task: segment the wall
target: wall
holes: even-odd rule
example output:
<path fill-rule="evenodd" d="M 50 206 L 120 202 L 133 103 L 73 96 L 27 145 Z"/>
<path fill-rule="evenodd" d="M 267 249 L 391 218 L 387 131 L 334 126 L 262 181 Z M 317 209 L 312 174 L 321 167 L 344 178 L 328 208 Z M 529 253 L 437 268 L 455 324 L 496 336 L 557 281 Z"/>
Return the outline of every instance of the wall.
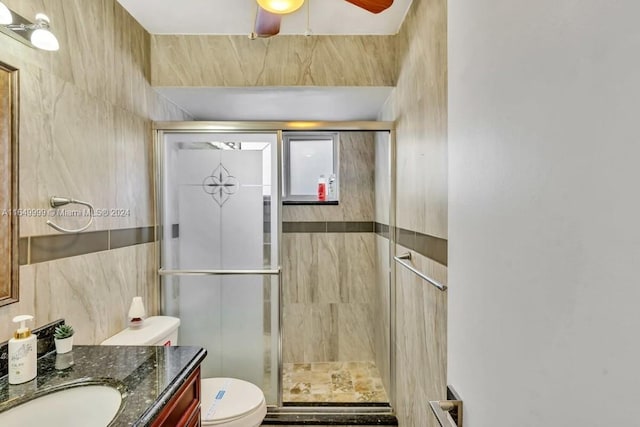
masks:
<path fill-rule="evenodd" d="M 374 180 L 375 210 L 374 215 L 376 224 L 375 247 L 375 256 L 376 280 L 374 290 L 374 311 L 376 315 L 374 319 L 374 343 L 376 362 L 385 388 L 389 394 L 392 390 L 391 383 L 391 344 L 390 340 L 391 316 L 390 243 L 388 230 L 390 211 L 390 156 L 391 152 L 390 141 L 390 133 L 377 132 L 375 136 L 375 173 Z"/>
<path fill-rule="evenodd" d="M 471 427 L 500 426 L 602 426 L 637 425 L 640 414 L 638 397 L 640 346 L 634 336 L 640 327 L 638 273 L 640 257 L 640 207 L 637 185 L 640 180 L 637 115 L 640 110 L 640 57 L 639 2 L 632 0 L 605 2 L 593 0 L 575 2 L 481 1 L 459 0 L 450 2 L 449 27 L 450 86 L 449 111 L 450 153 L 450 245 L 449 379 L 465 401 L 465 424 Z"/>
<path fill-rule="evenodd" d="M 157 287 L 155 282 L 153 230 L 146 227 L 153 224 L 151 170 L 152 166 L 151 121 L 163 119 L 186 119 L 185 113 L 158 96 L 150 86 L 150 36 L 113 0 L 91 1 L 40 1 L 10 0 L 3 3 L 31 20 L 37 12 L 45 12 L 51 19 L 52 29 L 60 41 L 60 51 L 53 53 L 33 49 L 1 34 L 0 59 L 20 69 L 20 207 L 24 209 L 48 209 L 48 197 L 55 195 L 71 197 L 92 202 L 96 208 L 107 209 L 107 214 L 95 220 L 89 232 L 76 236 L 61 236 L 44 223 L 47 218 L 21 216 L 20 221 L 21 248 L 20 302 L 0 309 L 0 340 L 9 339 L 12 330 L 11 318 L 18 314 L 35 313 L 37 326 L 59 318 L 66 318 L 77 330 L 76 342 L 83 344 L 97 343 L 124 327 L 127 309 L 132 297 L 139 294 L 145 298 L 150 313 L 156 313 Z M 83 222 L 65 218 L 56 218 L 60 225 L 72 227 Z M 111 216 L 112 207 L 125 210 L 124 216 Z"/>
<path fill-rule="evenodd" d="M 395 120 L 397 128 L 396 221 L 397 255 L 411 250 L 415 267 L 442 283 L 447 283 L 447 82 L 446 20 L 448 4 L 443 0 L 414 0 L 396 41 L 398 75 L 397 86 L 380 116 L 384 120 Z M 446 399 L 446 326 L 447 294 L 438 290 L 401 266 L 397 266 L 395 274 L 395 319 L 396 339 L 394 351 L 397 369 L 395 374 L 396 394 L 394 405 L 401 426 L 436 426 L 437 422 L 428 407 L 428 400 Z M 384 258 L 381 251 L 377 262 L 383 262 Z"/>
<path fill-rule="evenodd" d="M 396 80 L 395 55 L 392 36 L 282 36 L 266 39 L 251 40 L 245 36 L 210 36 L 154 35 L 152 39 L 152 82 L 153 86 L 184 87 L 214 87 L 221 86 L 234 87 L 257 86 L 393 86 Z"/>
<path fill-rule="evenodd" d="M 374 360 L 373 327 L 373 306 L 375 279 L 375 250 L 373 229 L 374 203 L 374 134 L 370 132 L 340 132 L 340 204 L 336 206 L 283 206 L 284 231 L 282 240 L 283 292 L 283 359 L 285 363 L 336 361 L 363 361 Z M 331 227 L 337 227 L 332 233 Z"/>

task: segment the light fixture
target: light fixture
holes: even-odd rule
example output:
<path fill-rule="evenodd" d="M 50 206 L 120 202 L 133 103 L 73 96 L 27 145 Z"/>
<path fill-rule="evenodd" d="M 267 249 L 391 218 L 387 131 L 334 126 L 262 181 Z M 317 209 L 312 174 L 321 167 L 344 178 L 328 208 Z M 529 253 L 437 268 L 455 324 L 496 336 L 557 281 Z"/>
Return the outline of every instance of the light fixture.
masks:
<path fill-rule="evenodd" d="M 0 31 L 24 43 L 43 50 L 51 51 L 55 51 L 59 50 L 59 44 L 57 39 L 54 34 L 50 31 L 50 20 L 45 14 L 41 13 L 36 14 L 34 23 L 7 9 L 11 19 L 11 23 L 6 24 L 3 20 L 0 26 Z M 0 19 L 2 19 L 4 13 L 2 7 L 7 7 L 0 3 Z"/>
<path fill-rule="evenodd" d="M 294 12 L 300 8 L 304 4 L 304 0 L 256 0 L 259 6 L 269 12 L 276 14 L 286 14 Z"/>
<path fill-rule="evenodd" d="M 6 5 L 4 5 L 1 1 L 0 4 L 0 24 L 3 25 L 7 25 L 12 24 L 13 20 L 13 17 L 11 12 Z"/>
<path fill-rule="evenodd" d="M 31 34 L 30 39 L 34 46 L 40 49 L 51 51 L 55 51 L 59 50 L 59 44 L 57 39 L 53 33 L 49 29 L 50 20 L 47 16 L 39 12 L 36 16 L 36 21 L 34 25 L 34 30 Z"/>

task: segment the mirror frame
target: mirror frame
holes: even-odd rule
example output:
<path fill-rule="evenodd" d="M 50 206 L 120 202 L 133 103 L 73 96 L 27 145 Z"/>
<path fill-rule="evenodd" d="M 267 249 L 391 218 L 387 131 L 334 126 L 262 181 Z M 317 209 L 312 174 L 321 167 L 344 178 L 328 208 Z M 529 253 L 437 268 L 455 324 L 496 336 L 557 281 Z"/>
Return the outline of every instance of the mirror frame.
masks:
<path fill-rule="evenodd" d="M 10 262 L 11 279 L 9 283 L 0 281 L 0 307 L 19 301 L 19 217 L 17 213 L 19 205 L 18 188 L 19 167 L 18 169 L 19 155 L 18 151 L 19 117 L 19 69 L 0 61 L 0 72 L 9 74 L 9 88 L 1 94 L 0 107 L 0 144 L 9 144 L 8 156 L 11 166 L 9 171 L 2 171 L 10 174 L 10 193 L 9 200 L 11 206 L 1 206 L 2 214 L 10 216 L 10 228 L 9 233 L 11 240 L 10 255 L 0 254 L 1 262 Z M 10 116 L 7 120 L 3 118 L 5 106 Z M 8 102 L 4 101 L 8 98 Z"/>

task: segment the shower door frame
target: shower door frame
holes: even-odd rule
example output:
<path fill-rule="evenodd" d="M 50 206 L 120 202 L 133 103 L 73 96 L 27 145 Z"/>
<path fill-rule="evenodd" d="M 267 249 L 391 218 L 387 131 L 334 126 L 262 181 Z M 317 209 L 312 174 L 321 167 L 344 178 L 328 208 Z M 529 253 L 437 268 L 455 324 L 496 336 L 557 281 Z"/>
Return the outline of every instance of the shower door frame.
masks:
<path fill-rule="evenodd" d="M 389 121 L 162 121 L 153 123 L 153 155 L 154 203 L 155 207 L 154 218 L 156 261 L 155 269 L 158 273 L 156 286 L 159 290 L 159 306 L 163 308 L 164 294 L 160 282 L 161 250 L 160 246 L 162 242 L 160 234 L 163 204 L 162 190 L 161 186 L 164 181 L 164 153 L 163 146 L 165 134 L 176 133 L 267 133 L 276 134 L 278 204 L 277 202 L 278 224 L 278 236 L 277 267 L 275 271 L 261 270 L 248 270 L 229 272 L 218 272 L 212 271 L 204 273 L 213 275 L 228 274 L 245 274 L 278 275 L 277 362 L 277 407 L 268 407 L 277 411 L 283 409 L 283 367 L 282 334 L 283 323 L 282 276 L 282 185 L 283 131 L 352 131 L 389 132 L 389 261 L 390 313 L 389 338 L 390 348 L 390 375 L 391 389 L 388 394 L 390 406 L 394 406 L 396 394 L 396 383 L 395 379 L 396 365 L 395 351 L 396 333 L 395 318 L 396 314 L 395 267 L 393 260 L 395 254 L 396 188 L 396 137 L 395 122 Z M 306 412 L 310 409 L 317 412 L 334 412 L 337 408 L 332 407 L 322 408 L 287 407 L 286 412 Z M 366 412 L 377 412 L 376 407 L 361 407 L 360 410 Z M 345 412 L 353 413 L 354 408 L 343 408 Z"/>

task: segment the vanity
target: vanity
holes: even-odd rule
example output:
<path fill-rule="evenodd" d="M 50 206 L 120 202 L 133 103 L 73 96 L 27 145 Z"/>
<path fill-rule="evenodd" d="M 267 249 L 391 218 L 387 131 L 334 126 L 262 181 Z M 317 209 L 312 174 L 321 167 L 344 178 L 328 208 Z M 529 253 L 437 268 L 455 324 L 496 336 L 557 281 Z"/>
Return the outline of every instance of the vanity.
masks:
<path fill-rule="evenodd" d="M 0 416 L 23 404 L 30 405 L 41 400 L 43 396 L 51 397 L 60 391 L 63 400 L 67 391 L 75 391 L 89 400 L 93 386 L 115 389 L 120 393 L 121 401 L 113 419 L 106 426 L 183 426 L 192 427 L 200 425 L 200 365 L 207 351 L 198 347 L 74 346 L 72 353 L 57 355 L 55 351 L 46 354 L 38 359 L 38 375 L 35 380 L 19 385 L 9 385 L 7 376 L 0 377 Z M 101 397 L 94 402 L 78 404 L 76 408 L 80 411 L 107 400 Z M 48 422 L 42 425 L 56 427 L 54 423 Z M 87 415 L 93 417 L 98 410 Z M 86 387 L 86 393 L 82 393 L 82 387 Z M 29 410 L 29 414 L 39 411 Z"/>

